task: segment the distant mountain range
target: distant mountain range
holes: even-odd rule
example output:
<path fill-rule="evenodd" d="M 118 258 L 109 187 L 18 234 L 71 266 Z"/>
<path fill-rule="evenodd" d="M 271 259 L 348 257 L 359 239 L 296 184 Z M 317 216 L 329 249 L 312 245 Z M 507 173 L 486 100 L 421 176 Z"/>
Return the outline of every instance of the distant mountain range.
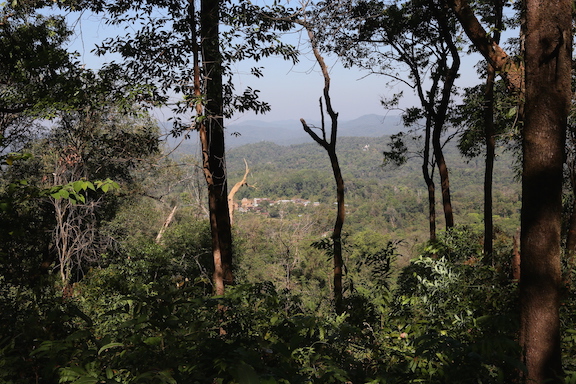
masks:
<path fill-rule="evenodd" d="M 227 148 L 232 148 L 262 141 L 267 141 L 282 145 L 300 144 L 313 141 L 309 135 L 305 132 L 299 119 L 287 121 L 282 121 L 266 122 L 255 120 L 248 121 L 235 124 L 230 124 L 227 128 L 228 137 L 226 142 Z M 400 116 L 386 116 L 371 114 L 365 115 L 353 120 L 338 122 L 338 137 L 379 137 L 396 133 L 403 129 Z M 316 121 L 308 121 L 307 123 L 312 126 L 320 126 L 320 122 Z M 330 124 L 328 118 L 326 124 L 329 129 Z"/>
<path fill-rule="evenodd" d="M 313 139 L 304 131 L 301 122 L 297 119 L 287 121 L 280 121 L 268 122 L 253 120 L 228 125 L 226 129 L 226 148 L 230 149 L 265 141 L 274 143 L 278 145 L 285 146 L 296 144 L 313 143 Z M 401 116 L 386 116 L 371 114 L 352 120 L 338 122 L 338 137 L 381 137 L 397 133 L 403 129 Z M 175 154 L 190 154 L 198 152 L 197 138 L 192 133 L 191 140 L 185 140 L 183 143 L 181 138 L 168 137 L 168 146 L 172 148 L 177 147 Z M 168 131 L 173 127 L 171 122 L 159 123 Z M 319 121 L 306 121 L 311 126 L 320 126 Z M 329 128 L 328 119 L 326 123 Z"/>

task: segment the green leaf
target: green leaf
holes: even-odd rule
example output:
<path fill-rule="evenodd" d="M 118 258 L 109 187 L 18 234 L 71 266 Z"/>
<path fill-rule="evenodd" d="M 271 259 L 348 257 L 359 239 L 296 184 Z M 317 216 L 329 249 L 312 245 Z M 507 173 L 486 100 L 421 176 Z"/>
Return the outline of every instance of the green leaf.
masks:
<path fill-rule="evenodd" d="M 104 193 L 108 192 L 108 191 L 110 188 L 111 187 L 110 184 L 102 184 L 101 189 Z"/>
<path fill-rule="evenodd" d="M 118 347 L 123 347 L 124 345 L 123 343 L 113 342 L 103 346 L 99 349 L 98 354 L 99 355 L 104 351 L 111 348 Z"/>
<path fill-rule="evenodd" d="M 515 116 L 517 112 L 517 107 L 512 107 L 507 111 L 506 116 L 507 118 L 511 118 Z"/>
<path fill-rule="evenodd" d="M 171 372 L 169 370 L 166 370 L 158 372 L 158 374 L 161 378 L 163 382 L 170 384 L 177 384 L 177 382 L 172 376 Z"/>
<path fill-rule="evenodd" d="M 158 345 L 161 343 L 162 339 L 161 337 L 150 337 L 144 340 L 144 342 L 145 344 L 150 345 Z"/>
<path fill-rule="evenodd" d="M 84 181 L 83 180 L 79 180 L 72 183 L 72 187 L 76 193 L 87 189 Z"/>

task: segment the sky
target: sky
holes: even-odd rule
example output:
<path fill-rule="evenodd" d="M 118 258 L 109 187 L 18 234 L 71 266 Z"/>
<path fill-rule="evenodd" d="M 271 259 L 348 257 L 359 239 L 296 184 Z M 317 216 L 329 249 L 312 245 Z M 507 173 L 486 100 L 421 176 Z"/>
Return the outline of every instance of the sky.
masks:
<path fill-rule="evenodd" d="M 242 123 L 250 120 L 275 121 L 294 120 L 298 122 L 301 117 L 307 120 L 320 120 L 319 99 L 322 94 L 324 81 L 317 64 L 305 40 L 296 32 L 285 37 L 288 41 L 299 46 L 302 52 L 299 63 L 293 64 L 280 58 L 266 58 L 256 65 L 264 67 L 263 78 L 257 78 L 249 74 L 251 63 L 236 63 L 234 67 L 236 91 L 240 91 L 249 86 L 260 91 L 261 99 L 271 104 L 272 110 L 265 115 L 257 115 L 250 113 L 235 115 L 227 124 Z M 343 121 L 351 120 L 366 114 L 397 115 L 399 111 L 387 111 L 381 106 L 380 99 L 390 97 L 402 88 L 391 88 L 386 85 L 389 79 L 384 76 L 370 75 L 357 69 L 345 69 L 336 57 L 325 57 L 331 76 L 331 97 L 334 110 L 339 113 L 339 118 Z M 90 69 L 97 69 L 111 57 L 97 57 L 91 52 L 97 44 L 106 38 L 118 35 L 122 30 L 116 27 L 107 26 L 98 16 L 74 13 L 68 15 L 68 21 L 73 25 L 76 32 L 70 42 L 69 49 L 79 53 L 81 61 Z M 479 80 L 474 66 L 481 58 L 477 55 L 463 57 L 461 77 L 458 81 L 458 85 L 467 86 L 478 84 Z M 420 104 L 411 90 L 405 87 L 401 107 L 407 107 Z M 173 114 L 166 108 L 154 112 L 159 121 L 165 121 Z"/>

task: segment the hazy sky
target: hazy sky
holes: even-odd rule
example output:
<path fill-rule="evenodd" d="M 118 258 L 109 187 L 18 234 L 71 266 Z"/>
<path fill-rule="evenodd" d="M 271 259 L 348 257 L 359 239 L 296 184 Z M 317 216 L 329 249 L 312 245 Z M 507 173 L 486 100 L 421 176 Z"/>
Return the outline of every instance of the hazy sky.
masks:
<path fill-rule="evenodd" d="M 250 63 L 239 63 L 234 66 L 236 90 L 240 92 L 247 86 L 260 90 L 261 99 L 271 104 L 272 111 L 262 116 L 249 113 L 236 116 L 227 124 L 256 119 L 268 121 L 285 120 L 298 120 L 302 118 L 309 120 L 320 120 L 318 99 L 322 94 L 324 82 L 318 67 L 304 39 L 300 39 L 298 34 L 294 33 L 286 37 L 292 44 L 298 44 L 304 53 L 296 65 L 278 58 L 267 58 L 256 65 L 264 67 L 264 77 L 259 79 L 249 74 Z M 388 79 L 383 76 L 369 75 L 356 69 L 344 69 L 335 57 L 327 57 L 326 61 L 331 69 L 331 94 L 333 107 L 343 121 L 353 119 L 366 114 L 398 114 L 398 111 L 387 111 L 380 106 L 380 98 L 392 96 L 399 89 L 391 89 L 386 86 Z M 68 21 L 74 24 L 77 34 L 72 38 L 70 48 L 80 53 L 80 60 L 90 68 L 94 69 L 110 58 L 95 57 L 91 52 L 96 44 L 109 37 L 122 33 L 122 29 L 106 26 L 99 17 L 84 14 L 69 14 Z M 458 84 L 468 86 L 479 83 L 474 66 L 480 56 L 476 56 L 463 58 L 461 69 L 463 74 Z M 419 104 L 411 89 L 405 89 L 404 98 L 401 105 L 405 107 Z M 156 113 L 159 120 L 165 120 L 171 115 L 167 109 Z"/>

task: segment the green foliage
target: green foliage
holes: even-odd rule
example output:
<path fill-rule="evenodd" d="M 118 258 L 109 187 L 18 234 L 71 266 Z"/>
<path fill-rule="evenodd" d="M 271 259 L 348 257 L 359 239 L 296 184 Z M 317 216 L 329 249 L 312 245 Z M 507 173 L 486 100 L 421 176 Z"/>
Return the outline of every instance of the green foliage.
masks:
<path fill-rule="evenodd" d="M 45 285 L 41 287 L 35 285 L 34 290 L 19 284 L 14 284 L 2 277 L 0 287 L 0 304 L 3 310 L 0 316 L 0 322 L 3 328 L 3 335 L 0 341 L 0 381 L 4 383 L 16 384 L 33 382 L 37 380 L 50 382 L 53 377 L 52 371 L 67 361 L 58 356 L 56 350 L 54 358 L 48 361 L 31 352 L 38 348 L 41 340 L 58 340 L 68 338 L 76 329 L 71 319 L 78 317 L 79 312 L 75 306 L 58 298 L 53 289 Z"/>
<path fill-rule="evenodd" d="M 78 84 L 75 80 L 79 72 L 79 66 L 68 52 L 62 47 L 71 34 L 65 23 L 64 18 L 60 16 L 47 16 L 31 13 L 14 11 L 6 5 L 2 5 L 0 9 L 0 17 L 3 21 L 0 25 L 0 77 L 2 85 L 0 89 L 0 110 L 4 113 L 40 113 L 44 114 L 52 112 L 71 99 Z"/>
<path fill-rule="evenodd" d="M 484 110 L 486 101 L 484 91 L 485 85 L 480 85 L 465 89 L 463 102 L 458 109 L 458 118 L 459 124 L 465 127 L 459 138 L 458 148 L 463 155 L 468 158 L 472 158 L 482 155 L 485 145 L 484 132 L 485 118 L 485 114 Z M 500 80 L 495 83 L 495 109 L 494 117 L 495 137 L 499 144 L 503 145 L 508 149 L 518 153 L 519 151 L 521 121 L 519 121 L 518 108 L 519 101 L 517 96 L 508 94 L 504 81 Z"/>
<path fill-rule="evenodd" d="M 146 101 L 167 103 L 170 93 L 184 94 L 184 98 L 173 107 L 176 112 L 182 112 L 195 105 L 189 101 L 196 98 L 190 85 L 194 76 L 192 58 L 197 52 L 197 45 L 205 42 L 195 41 L 201 30 L 199 10 L 184 2 L 158 3 L 151 4 L 145 1 L 123 2 L 101 0 L 86 2 L 82 1 L 61 5 L 66 8 L 88 10 L 105 16 L 105 23 L 123 29 L 125 34 L 106 39 L 96 46 L 96 54 L 103 55 L 109 53 L 119 54 L 123 58 L 123 63 L 111 65 L 116 73 L 123 73 L 128 83 L 137 84 L 148 91 L 139 94 Z M 220 54 L 224 81 L 220 90 L 224 96 L 224 114 L 228 117 L 234 113 L 251 110 L 257 113 L 264 113 L 270 110 L 270 106 L 259 99 L 259 91 L 248 87 L 237 93 L 232 79 L 234 62 L 249 59 L 256 61 L 274 55 L 293 61 L 297 61 L 297 51 L 295 47 L 282 41 L 279 37 L 279 32 L 288 30 L 292 23 L 263 16 L 272 12 L 247 1 L 221 3 L 220 21 L 227 27 L 219 30 Z M 183 132 L 190 124 L 182 121 L 178 113 L 174 119 L 176 136 Z M 260 77 L 261 68 L 256 66 L 250 72 Z M 280 10 L 280 6 L 274 5 L 274 10 Z M 258 23 L 259 27 L 254 29 L 253 23 Z"/>
<path fill-rule="evenodd" d="M 102 107 L 114 100 L 125 111 L 132 109 L 135 103 L 143 103 L 151 101 L 145 94 L 151 92 L 140 82 L 129 81 L 117 65 L 112 64 L 95 72 L 86 69 L 77 59 L 78 54 L 67 51 L 66 44 L 73 32 L 66 23 L 66 18 L 60 14 L 36 10 L 43 7 L 55 5 L 54 2 L 26 2 L 9 5 L 4 2 L 0 7 L 0 76 L 0 112 L 2 116 L 2 126 L 0 132 L 7 137 L 15 134 L 22 135 L 22 122 L 31 125 L 27 119 L 56 119 L 63 110 L 68 112 Z"/>
<path fill-rule="evenodd" d="M 239 286 L 231 289 L 219 300 L 197 296 L 194 287 L 170 290 L 161 295 L 148 296 L 142 295 L 121 299 L 119 309 L 108 312 L 93 323 L 82 325 L 66 338 L 42 342 L 32 355 L 52 369 L 61 382 L 119 382 L 126 383 L 149 382 L 168 383 L 181 382 L 197 383 L 207 382 L 237 383 L 254 382 L 285 383 L 297 382 L 311 383 L 347 382 L 351 375 L 340 367 L 343 361 L 353 362 L 340 341 L 343 335 L 353 337 L 354 333 L 346 326 L 345 317 L 322 319 L 284 311 L 285 302 L 292 298 L 280 296 L 269 284 Z M 125 321 L 105 336 L 101 337 L 93 333 L 113 317 L 122 315 Z M 55 362 L 69 359 L 58 368 Z"/>
<path fill-rule="evenodd" d="M 455 263 L 464 262 L 468 260 L 476 260 L 481 253 L 482 247 L 482 234 L 479 232 L 474 232 L 469 228 L 465 226 L 457 226 L 444 232 L 440 236 L 439 241 L 427 244 L 422 251 L 424 255 L 436 257 L 444 257 L 451 263 Z"/>
<path fill-rule="evenodd" d="M 97 180 L 93 182 L 85 180 L 77 180 L 64 185 L 60 185 L 52 187 L 40 193 L 40 196 L 49 196 L 55 199 L 66 199 L 75 204 L 79 202 L 82 203 L 86 203 L 86 195 L 82 193 L 90 190 L 96 192 L 100 191 L 104 193 L 108 192 L 110 190 L 116 190 L 120 188 L 119 184 L 109 179 L 104 180 Z"/>
<path fill-rule="evenodd" d="M 32 154 L 28 153 L 16 153 L 12 152 L 5 155 L 0 156 L 0 161 L 2 161 L 1 165 L 12 165 L 16 161 L 24 160 L 28 159 L 32 157 Z"/>
<path fill-rule="evenodd" d="M 517 329 L 516 308 L 517 288 L 502 268 L 507 262 L 508 252 L 498 255 L 499 264 L 495 269 L 481 262 L 479 252 L 469 253 L 470 249 L 464 240 L 455 243 L 453 237 L 471 240 L 475 235 L 461 228 L 457 233 L 446 236 L 447 242 L 432 248 L 428 246 L 424 252 L 432 252 L 433 256 L 421 256 L 410 263 L 400 274 L 393 304 L 393 317 L 410 321 L 411 325 L 406 337 L 414 338 L 414 352 L 420 361 L 411 363 L 411 371 L 429 375 L 429 382 L 445 382 L 464 383 L 479 380 L 483 382 L 508 382 L 522 366 L 519 359 L 519 349 L 514 340 Z M 455 252 L 463 251 L 463 255 L 452 261 Z"/>
<path fill-rule="evenodd" d="M 390 136 L 390 141 L 388 144 L 389 150 L 383 152 L 384 160 L 384 164 L 390 163 L 399 166 L 404 164 L 407 160 L 407 156 L 408 148 L 404 142 L 403 138 L 405 134 L 404 132 L 400 132 L 400 133 Z"/>
<path fill-rule="evenodd" d="M 388 150 L 388 138 L 341 137 L 339 141 L 339 158 L 346 186 L 347 217 L 344 230 L 353 233 L 368 229 L 386 234 L 391 238 L 404 239 L 408 248 L 427 239 L 427 192 L 421 174 L 421 159 L 411 155 L 407 156 L 407 162 L 400 168 L 382 167 L 382 152 Z M 247 182 L 257 188 L 242 188 L 236 195 L 237 200 L 244 198 L 259 198 L 282 199 L 301 198 L 322 203 L 320 208 L 308 207 L 294 214 L 305 214 L 324 210 L 327 217 L 333 217 L 334 188 L 329 161 L 318 152 L 313 150 L 314 143 L 283 147 L 270 143 L 257 143 L 229 150 L 227 161 L 231 180 L 240 180 L 244 174 L 243 158 L 249 162 L 251 170 Z M 482 198 L 483 162 L 477 159 L 464 161 L 454 143 L 444 148 L 446 158 L 450 166 L 455 216 L 457 223 L 481 228 L 483 204 Z M 505 233 L 514 234 L 519 226 L 519 186 L 514 179 L 513 158 L 509 153 L 501 153 L 495 163 L 494 222 Z M 405 140 L 409 154 L 417 153 L 417 141 Z M 237 220 L 241 223 L 243 213 L 237 213 Z M 439 212 L 438 216 L 440 225 L 443 216 Z M 280 216 L 278 211 L 270 212 L 275 215 Z M 370 144 L 369 149 L 365 150 L 366 144 Z"/>

